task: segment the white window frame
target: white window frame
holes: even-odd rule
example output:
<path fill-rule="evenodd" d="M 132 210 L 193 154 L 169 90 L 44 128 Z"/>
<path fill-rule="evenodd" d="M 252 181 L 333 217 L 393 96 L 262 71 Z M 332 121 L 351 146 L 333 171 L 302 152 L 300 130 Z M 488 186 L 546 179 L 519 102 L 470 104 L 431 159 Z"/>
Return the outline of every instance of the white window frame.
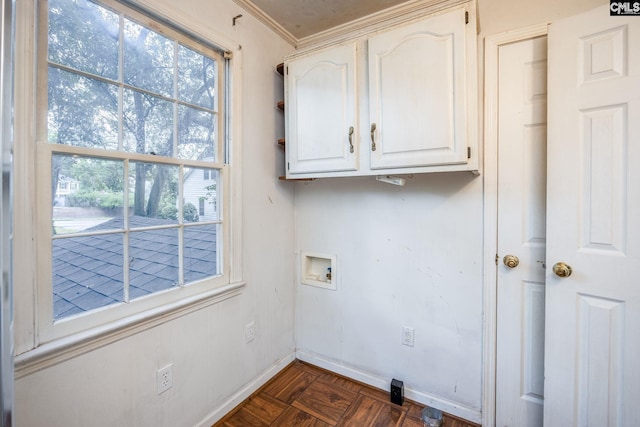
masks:
<path fill-rule="evenodd" d="M 16 70 L 20 74 L 20 68 L 33 75 L 34 80 L 16 86 L 16 95 L 38 101 L 29 109 L 18 101 L 15 123 L 17 138 L 23 138 L 18 144 L 26 144 L 16 151 L 16 175 L 24 178 L 17 180 L 15 193 L 23 199 L 15 203 L 17 221 L 15 238 L 28 240 L 16 246 L 14 268 L 24 269 L 19 275 L 33 286 L 30 293 L 27 285 L 16 293 L 16 310 L 23 310 L 17 321 L 16 378 L 26 374 L 98 347 L 239 294 L 246 283 L 242 280 L 241 251 L 242 212 L 240 157 L 240 109 L 238 100 L 241 94 L 241 50 L 237 43 L 212 41 L 200 34 L 189 33 L 206 43 L 220 48 L 225 61 L 219 64 L 219 72 L 225 73 L 224 82 L 218 89 L 225 91 L 224 136 L 217 143 L 226 144 L 224 164 L 163 158 L 161 162 L 165 164 L 187 163 L 191 166 L 219 169 L 220 182 L 218 186 L 220 194 L 223 238 L 221 244 L 222 275 L 206 279 L 186 286 L 157 293 L 125 303 L 105 307 L 53 322 L 52 262 L 51 253 L 51 156 L 53 152 L 60 153 L 70 152 L 93 156 L 157 162 L 159 158 L 144 154 L 109 152 L 88 148 L 61 146 L 44 141 L 37 135 L 46 135 L 47 92 L 46 18 L 48 14 L 47 0 L 36 0 L 18 9 L 17 33 L 36 43 L 29 33 L 29 22 L 36 31 L 39 49 L 30 59 L 25 52 L 17 60 Z M 114 0 L 100 0 L 102 4 L 114 9 L 126 9 L 126 14 L 146 25 L 145 19 L 167 22 L 160 13 L 152 11 L 142 14 Z M 21 258 L 34 248 L 36 256 Z M 175 32 L 169 37 L 180 40 L 175 36 L 188 37 Z M 36 21 L 36 10 L 43 19 Z M 35 130 L 31 122 L 40 124 Z M 177 28 L 185 29 L 178 24 L 171 23 Z M 35 180 L 26 177 L 35 174 Z M 31 60 L 32 70 L 27 70 Z M 44 89 L 45 97 L 40 96 Z"/>

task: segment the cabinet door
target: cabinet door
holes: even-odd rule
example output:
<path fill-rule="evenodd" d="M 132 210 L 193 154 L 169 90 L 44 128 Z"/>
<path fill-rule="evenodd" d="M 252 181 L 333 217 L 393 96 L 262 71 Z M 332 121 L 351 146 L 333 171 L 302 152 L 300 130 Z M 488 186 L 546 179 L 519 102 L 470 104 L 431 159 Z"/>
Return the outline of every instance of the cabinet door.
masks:
<path fill-rule="evenodd" d="M 465 45 L 467 34 L 465 20 L 465 9 L 460 8 L 370 38 L 368 42 L 371 137 L 371 169 L 414 167 L 437 165 L 460 164 L 467 162 Z"/>
<path fill-rule="evenodd" d="M 358 166 L 356 98 L 356 44 L 351 43 L 292 60 L 287 63 L 285 108 L 287 128 L 286 133 L 287 175 L 324 172 L 356 170 Z"/>

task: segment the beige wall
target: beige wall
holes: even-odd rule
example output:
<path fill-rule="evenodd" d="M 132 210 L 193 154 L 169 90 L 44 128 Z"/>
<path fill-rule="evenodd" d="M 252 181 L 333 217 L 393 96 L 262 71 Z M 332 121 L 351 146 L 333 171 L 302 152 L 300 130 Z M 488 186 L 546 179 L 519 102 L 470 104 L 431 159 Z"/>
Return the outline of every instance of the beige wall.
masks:
<path fill-rule="evenodd" d="M 275 101 L 282 98 L 283 81 L 273 69 L 293 48 L 229 0 L 206 1 L 202 0 L 144 0 L 149 7 L 208 38 L 227 46 L 242 46 L 242 96 L 233 101 L 240 104 L 243 157 L 235 159 L 243 168 L 243 276 L 247 283 L 243 294 L 19 379 L 15 383 L 15 425 L 32 427 L 43 426 L 191 426 L 212 421 L 216 414 L 242 388 L 262 380 L 261 376 L 283 360 L 293 357 L 294 346 L 293 249 L 293 187 L 279 182 L 276 177 L 282 173 L 282 153 L 274 141 L 284 136 L 282 115 L 274 107 Z M 156 370 L 173 362 L 173 388 L 161 395 L 156 393 Z M 20 312 L 16 341 L 21 352 L 30 347 L 28 313 Z M 244 325 L 255 320 L 256 338 L 250 345 L 244 343 Z M 19 281 L 20 298 L 33 298 L 26 290 L 27 283 Z M 17 260 L 17 269 L 33 270 L 28 261 Z M 232 18 L 240 13 L 244 16 L 232 27 Z M 19 86 L 25 83 L 17 76 Z"/>
<path fill-rule="evenodd" d="M 273 142 L 282 136 L 282 116 L 272 105 L 282 94 L 282 82 L 272 69 L 293 49 L 230 0 L 181 0 L 143 0 L 146 5 L 211 39 L 242 45 L 243 59 L 241 109 L 244 208 L 243 225 L 244 277 L 248 283 L 242 295 L 16 380 L 16 424 L 26 426 L 106 426 L 118 425 L 191 426 L 212 420 L 238 391 L 259 381 L 278 361 L 291 356 L 296 349 L 372 382 L 401 377 L 420 399 L 458 405 L 464 414 L 480 415 L 482 399 L 482 217 L 483 195 L 482 178 L 460 173 L 415 176 L 404 188 L 391 187 L 368 178 L 329 179 L 308 184 L 278 183 L 276 176 L 282 173 L 282 155 Z M 549 21 L 604 3 L 599 0 L 538 0 L 532 1 L 478 0 L 481 47 L 484 36 Z M 305 287 L 295 284 L 296 252 L 307 250 L 338 255 L 340 282 L 336 292 Z M 174 364 L 174 389 L 157 396 L 155 371 L 169 362 Z M 19 313 L 17 344 L 23 349 L 32 340 L 24 314 Z M 402 326 L 415 326 L 416 347 L 411 350 L 398 344 Z M 247 346 L 242 338 L 245 323 L 256 321 L 256 340 Z M 235 27 L 230 24 L 233 16 L 244 14 Z M 18 261 L 17 268 L 30 269 L 28 261 Z"/>
<path fill-rule="evenodd" d="M 296 341 L 299 353 L 307 359 L 385 388 L 391 378 L 403 379 L 409 397 L 476 421 L 481 419 L 482 399 L 483 255 L 483 178 L 464 173 L 420 175 L 406 181 L 406 187 L 396 187 L 377 182 L 372 178 L 328 179 L 296 187 L 296 249 L 336 255 L 338 260 L 338 290 L 334 292 L 300 285 L 296 294 Z M 478 0 L 479 27 L 479 93 L 482 89 L 484 36 L 548 22 L 601 5 L 603 0 L 535 1 L 499 0 Z M 400 340 L 403 326 L 415 327 L 415 348 L 402 347 Z"/>
<path fill-rule="evenodd" d="M 600 0 L 568 0 L 562 1 L 552 0 L 478 0 L 478 8 L 480 37 L 486 36 L 541 23 L 548 23 L 554 20 L 594 8 L 607 2 Z"/>

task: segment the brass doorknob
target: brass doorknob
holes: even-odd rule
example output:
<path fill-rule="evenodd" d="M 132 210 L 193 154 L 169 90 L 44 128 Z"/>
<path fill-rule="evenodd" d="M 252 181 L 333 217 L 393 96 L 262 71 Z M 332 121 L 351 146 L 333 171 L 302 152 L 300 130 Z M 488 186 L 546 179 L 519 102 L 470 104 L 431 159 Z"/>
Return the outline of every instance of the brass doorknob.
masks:
<path fill-rule="evenodd" d="M 504 265 L 511 269 L 517 267 L 519 264 L 519 260 L 517 256 L 513 255 L 506 255 L 503 259 L 503 261 Z"/>
<path fill-rule="evenodd" d="M 559 262 L 553 265 L 553 272 L 559 277 L 566 278 L 564 277 L 569 277 L 572 273 L 572 268 L 567 264 L 563 262 Z"/>

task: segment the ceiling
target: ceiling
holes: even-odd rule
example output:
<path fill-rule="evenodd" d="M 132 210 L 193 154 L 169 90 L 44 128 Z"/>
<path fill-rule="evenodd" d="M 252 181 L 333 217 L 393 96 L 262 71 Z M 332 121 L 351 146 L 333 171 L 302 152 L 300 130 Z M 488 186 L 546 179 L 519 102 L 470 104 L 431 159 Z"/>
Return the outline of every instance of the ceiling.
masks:
<path fill-rule="evenodd" d="M 285 30 L 298 40 L 308 37 L 337 26 L 408 1 L 409 0 L 234 0 L 255 13 L 266 15 L 267 19 L 271 21 Z"/>

